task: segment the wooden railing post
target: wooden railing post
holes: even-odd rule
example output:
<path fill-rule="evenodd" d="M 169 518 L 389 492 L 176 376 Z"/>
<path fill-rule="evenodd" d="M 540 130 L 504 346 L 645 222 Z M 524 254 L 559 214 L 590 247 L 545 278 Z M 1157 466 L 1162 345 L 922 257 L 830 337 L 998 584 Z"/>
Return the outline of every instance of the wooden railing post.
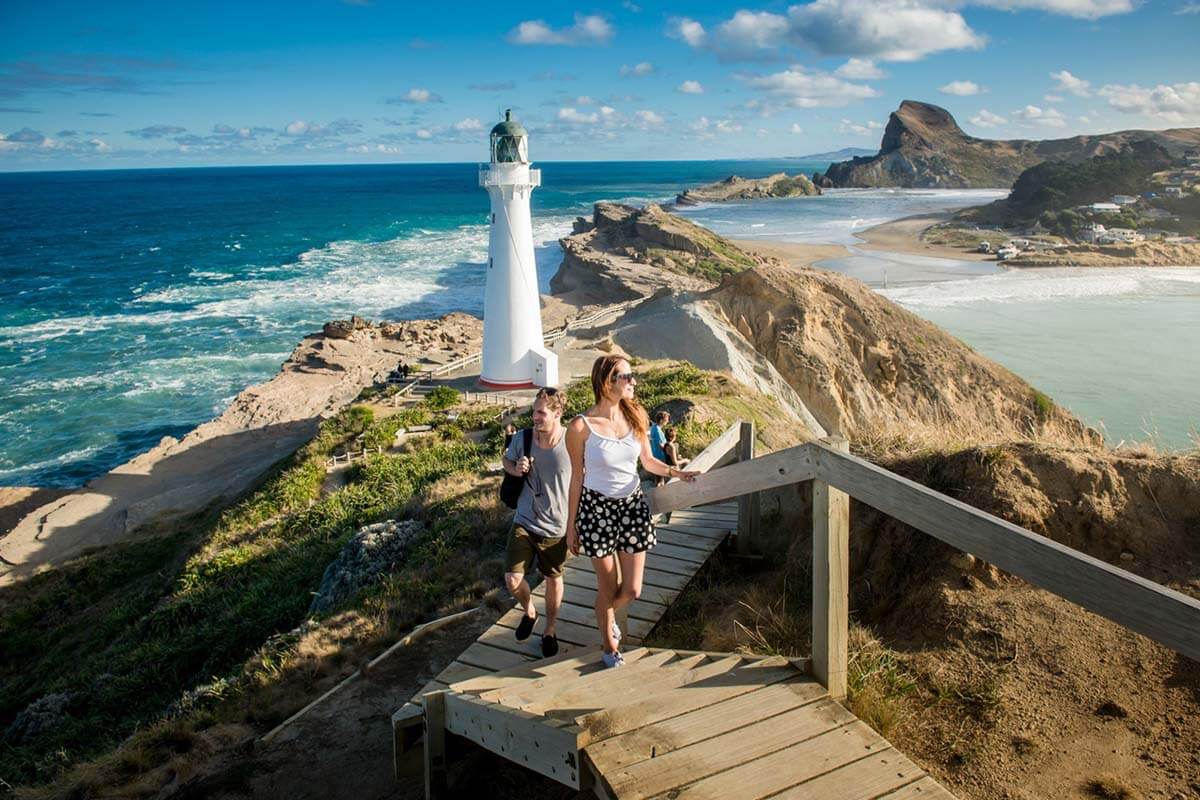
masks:
<path fill-rule="evenodd" d="M 812 666 L 814 677 L 825 686 L 830 696 L 836 699 L 845 698 L 847 691 L 847 674 L 849 531 L 849 496 L 819 479 L 812 483 L 813 528 Z M 822 440 L 830 447 L 843 452 L 849 452 L 849 442 L 838 436 Z"/>
<path fill-rule="evenodd" d="M 760 492 L 754 492 L 741 495 L 738 499 L 738 529 L 736 538 L 737 552 L 742 555 L 758 552 L 758 537 L 760 518 Z M 755 450 L 755 426 L 753 421 L 743 421 L 741 425 L 738 452 L 738 462 L 748 461 L 754 458 Z"/>
<path fill-rule="evenodd" d="M 445 703 L 446 692 L 431 692 L 423 697 L 425 726 L 424 756 L 425 778 L 425 800 L 443 800 L 449 796 L 447 792 L 445 729 L 446 724 Z"/>

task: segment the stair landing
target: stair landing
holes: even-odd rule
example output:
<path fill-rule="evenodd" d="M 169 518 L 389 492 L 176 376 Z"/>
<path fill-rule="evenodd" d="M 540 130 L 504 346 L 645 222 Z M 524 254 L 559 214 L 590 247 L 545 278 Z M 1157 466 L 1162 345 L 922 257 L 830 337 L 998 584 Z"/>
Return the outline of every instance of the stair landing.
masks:
<path fill-rule="evenodd" d="M 597 652 L 560 657 L 450 684 L 448 689 L 425 696 L 427 724 L 468 739 L 497 754 L 573 788 L 589 789 L 599 798 L 697 800 L 704 798 L 811 798 L 815 800 L 897 800 L 917 798 L 953 800 L 951 795 L 864 723 L 828 696 L 824 688 L 806 673 L 804 660 L 640 648 L 627 652 L 625 668 L 603 669 Z M 436 747 L 441 735 L 431 729 L 426 739 Z"/>

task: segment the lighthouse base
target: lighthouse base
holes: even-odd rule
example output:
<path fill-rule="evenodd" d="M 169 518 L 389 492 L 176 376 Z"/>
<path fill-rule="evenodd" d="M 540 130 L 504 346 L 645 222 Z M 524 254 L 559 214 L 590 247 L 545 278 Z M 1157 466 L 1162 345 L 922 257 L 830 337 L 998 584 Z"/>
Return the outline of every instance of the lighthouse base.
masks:
<path fill-rule="evenodd" d="M 531 381 L 527 380 L 521 381 L 496 381 L 485 378 L 481 376 L 478 380 L 478 385 L 487 389 L 504 391 L 503 390 L 533 389 L 539 387 Z"/>

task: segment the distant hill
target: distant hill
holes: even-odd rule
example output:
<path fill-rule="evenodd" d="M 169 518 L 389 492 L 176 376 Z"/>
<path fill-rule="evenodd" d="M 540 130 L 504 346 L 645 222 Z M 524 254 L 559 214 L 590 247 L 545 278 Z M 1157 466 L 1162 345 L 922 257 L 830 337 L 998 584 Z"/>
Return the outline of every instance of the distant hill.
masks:
<path fill-rule="evenodd" d="M 857 157 L 870 157 L 876 155 L 877 150 L 852 147 L 847 147 L 834 151 L 804 155 L 795 157 L 796 160 L 815 161 L 829 161 L 833 162 L 851 159 Z"/>
<path fill-rule="evenodd" d="M 1119 151 L 1131 142 L 1149 140 L 1162 147 L 1174 158 L 1200 146 L 1200 128 L 1183 128 L 1158 131 L 1134 130 L 1053 140 L 989 140 L 969 136 L 961 130 L 950 113 L 941 107 L 906 99 L 889 118 L 878 154 L 868 157 L 857 157 L 831 165 L 824 175 L 832 185 L 839 187 L 1008 188 L 1026 169 L 1048 160 L 1076 161 Z"/>

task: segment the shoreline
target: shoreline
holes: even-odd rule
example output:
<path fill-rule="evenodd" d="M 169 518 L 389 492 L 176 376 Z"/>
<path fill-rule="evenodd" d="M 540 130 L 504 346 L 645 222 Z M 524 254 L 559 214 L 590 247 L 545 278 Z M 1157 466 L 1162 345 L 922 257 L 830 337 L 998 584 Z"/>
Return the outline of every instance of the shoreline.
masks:
<path fill-rule="evenodd" d="M 853 234 L 863 241 L 857 246 L 864 250 L 907 254 L 966 261 L 996 261 L 994 255 L 977 252 L 968 248 L 960 248 L 926 242 L 923 237 L 924 233 L 934 225 L 952 220 L 958 210 L 938 213 L 913 215 L 877 225 Z"/>

